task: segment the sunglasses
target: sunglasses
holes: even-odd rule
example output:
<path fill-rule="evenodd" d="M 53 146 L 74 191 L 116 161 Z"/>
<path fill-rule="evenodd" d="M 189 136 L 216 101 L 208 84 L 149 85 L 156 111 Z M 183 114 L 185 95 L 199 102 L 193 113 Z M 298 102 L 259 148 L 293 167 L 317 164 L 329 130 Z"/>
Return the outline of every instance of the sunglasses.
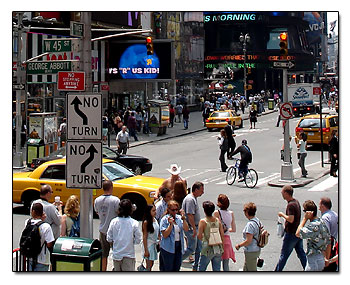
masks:
<path fill-rule="evenodd" d="M 178 211 L 180 209 L 177 208 L 175 209 L 170 209 L 168 210 L 174 211 Z"/>

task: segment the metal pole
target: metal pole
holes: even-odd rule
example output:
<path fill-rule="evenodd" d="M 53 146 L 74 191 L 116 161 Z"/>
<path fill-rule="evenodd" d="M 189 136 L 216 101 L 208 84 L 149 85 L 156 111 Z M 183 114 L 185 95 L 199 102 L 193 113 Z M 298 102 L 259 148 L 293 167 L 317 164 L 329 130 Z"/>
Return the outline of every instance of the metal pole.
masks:
<path fill-rule="evenodd" d="M 284 129 L 284 160 L 281 166 L 281 181 L 287 181 L 291 182 L 295 181 L 294 176 L 293 170 L 293 166 L 290 160 L 290 143 L 289 139 L 290 135 L 289 120 L 286 120 L 286 123 Z M 287 69 L 283 69 L 283 100 L 284 102 L 288 102 L 287 78 Z"/>
<path fill-rule="evenodd" d="M 322 93 L 320 96 L 320 126 L 321 142 L 321 167 L 324 167 L 324 163 L 323 148 L 323 134 L 322 117 Z"/>
<path fill-rule="evenodd" d="M 243 45 L 244 59 L 244 93 L 245 101 L 246 99 L 249 104 L 249 98 L 247 98 L 246 81 L 246 36 L 247 36 L 245 33 Z"/>
<path fill-rule="evenodd" d="M 23 168 L 23 158 L 20 146 L 22 121 L 21 111 L 20 104 L 22 90 L 16 90 L 16 115 L 15 119 L 16 125 L 16 130 L 15 153 L 13 161 L 13 166 L 16 168 Z M 18 17 L 18 24 L 17 33 L 18 39 L 17 44 L 18 42 L 17 63 L 17 81 L 18 85 L 22 85 L 23 75 L 21 60 L 22 52 L 22 31 L 23 27 L 22 23 L 23 17 L 23 12 L 19 12 L 21 13 L 17 13 Z"/>
<path fill-rule="evenodd" d="M 88 92 L 92 92 L 91 63 L 91 12 L 82 12 L 81 22 L 85 23 L 84 24 L 84 36 L 82 41 L 82 45 L 83 49 L 81 53 L 82 59 L 82 69 L 84 70 L 86 78 L 85 81 L 86 86 L 85 90 Z M 81 226 L 80 236 L 87 238 L 93 238 L 93 198 L 92 189 L 80 189 L 80 220 Z"/>

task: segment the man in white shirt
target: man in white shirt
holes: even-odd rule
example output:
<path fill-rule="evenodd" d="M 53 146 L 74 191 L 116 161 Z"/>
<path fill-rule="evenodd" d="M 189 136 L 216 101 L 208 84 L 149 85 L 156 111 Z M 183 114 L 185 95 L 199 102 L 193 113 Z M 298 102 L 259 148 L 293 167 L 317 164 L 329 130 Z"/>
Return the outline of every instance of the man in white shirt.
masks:
<path fill-rule="evenodd" d="M 139 223 L 129 216 L 132 214 L 132 202 L 128 199 L 122 199 L 119 204 L 119 210 L 118 217 L 114 218 L 111 222 L 108 229 L 107 234 L 107 241 L 113 244 L 113 262 L 114 266 L 113 271 L 135 271 L 135 249 L 134 245 L 139 244 L 142 240 L 142 234 L 139 228 Z"/>
<path fill-rule="evenodd" d="M 29 271 L 48 271 L 50 264 L 50 253 L 48 249 L 51 249 L 53 246 L 55 241 L 52 230 L 49 224 L 45 222 L 39 226 L 39 231 L 41 239 L 41 243 L 42 247 L 41 251 L 37 258 L 36 262 L 32 259 L 29 260 Z M 30 221 L 32 225 L 33 225 L 42 221 L 45 220 L 45 214 L 43 210 L 43 205 L 40 203 L 33 203 L 31 211 L 32 219 L 27 219 L 25 222 L 25 226 Z"/>
<path fill-rule="evenodd" d="M 113 183 L 109 180 L 103 181 L 103 186 L 104 194 L 95 199 L 94 208 L 99 217 L 100 221 L 99 231 L 100 235 L 99 239 L 101 243 L 102 247 L 102 271 L 106 271 L 107 267 L 107 262 L 110 249 L 110 245 L 106 238 L 108 228 L 110 224 L 111 220 L 117 217 L 119 206 L 120 201 L 118 197 L 112 195 L 113 193 Z"/>
<path fill-rule="evenodd" d="M 116 140 L 118 149 L 118 153 L 120 154 L 121 153 L 126 154 L 127 150 L 129 147 L 129 135 L 127 131 L 126 132 L 127 128 L 126 126 L 123 126 L 121 131 L 117 134 Z"/>
<path fill-rule="evenodd" d="M 46 217 L 45 222 L 49 224 L 51 226 L 55 239 L 56 240 L 60 235 L 60 229 L 62 214 L 62 202 L 51 204 L 49 201 L 51 198 L 53 192 L 51 186 L 47 184 L 45 184 L 41 186 L 40 197 L 40 199 L 33 201 L 32 205 L 34 205 L 34 203 L 41 203 L 43 206 Z"/>
<path fill-rule="evenodd" d="M 327 245 L 326 254 L 326 259 L 328 260 L 334 256 L 336 255 L 335 244 L 338 239 L 338 215 L 335 211 L 331 210 L 332 206 L 332 203 L 330 198 L 326 197 L 322 197 L 320 200 L 319 205 L 319 211 L 320 209 L 322 215 L 321 218 L 325 223 L 331 235 L 331 243 Z M 336 263 L 332 263 L 326 265 L 323 271 L 329 272 L 336 271 L 337 267 Z"/>

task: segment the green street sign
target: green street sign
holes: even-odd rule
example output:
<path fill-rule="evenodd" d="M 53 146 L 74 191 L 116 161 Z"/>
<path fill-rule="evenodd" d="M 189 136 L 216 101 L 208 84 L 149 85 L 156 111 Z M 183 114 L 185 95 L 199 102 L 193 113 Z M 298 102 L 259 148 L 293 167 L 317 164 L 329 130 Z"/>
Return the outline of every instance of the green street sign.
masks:
<path fill-rule="evenodd" d="M 70 24 L 70 36 L 73 36 L 80 37 L 80 38 L 84 37 L 84 23 L 71 21 Z"/>
<path fill-rule="evenodd" d="M 47 39 L 43 40 L 43 48 L 44 52 L 71 52 L 72 50 L 72 40 L 70 39 Z"/>
<path fill-rule="evenodd" d="M 72 62 L 70 61 L 39 61 L 35 62 L 27 62 L 26 67 L 26 71 L 27 75 L 40 74 L 55 74 L 61 71 L 71 71 L 72 69 Z"/>

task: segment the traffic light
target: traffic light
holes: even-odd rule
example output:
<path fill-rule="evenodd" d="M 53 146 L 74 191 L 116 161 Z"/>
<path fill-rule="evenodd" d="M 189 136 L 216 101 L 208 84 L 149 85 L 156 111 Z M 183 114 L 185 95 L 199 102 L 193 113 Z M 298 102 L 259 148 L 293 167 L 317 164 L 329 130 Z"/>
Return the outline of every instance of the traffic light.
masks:
<path fill-rule="evenodd" d="M 288 54 L 288 34 L 285 32 L 281 33 L 280 34 L 280 45 L 279 43 L 280 49 L 280 55 L 283 56 L 287 56 Z"/>
<path fill-rule="evenodd" d="M 154 51 L 153 50 L 153 44 L 152 37 L 147 37 L 146 39 L 147 55 L 153 55 Z"/>

